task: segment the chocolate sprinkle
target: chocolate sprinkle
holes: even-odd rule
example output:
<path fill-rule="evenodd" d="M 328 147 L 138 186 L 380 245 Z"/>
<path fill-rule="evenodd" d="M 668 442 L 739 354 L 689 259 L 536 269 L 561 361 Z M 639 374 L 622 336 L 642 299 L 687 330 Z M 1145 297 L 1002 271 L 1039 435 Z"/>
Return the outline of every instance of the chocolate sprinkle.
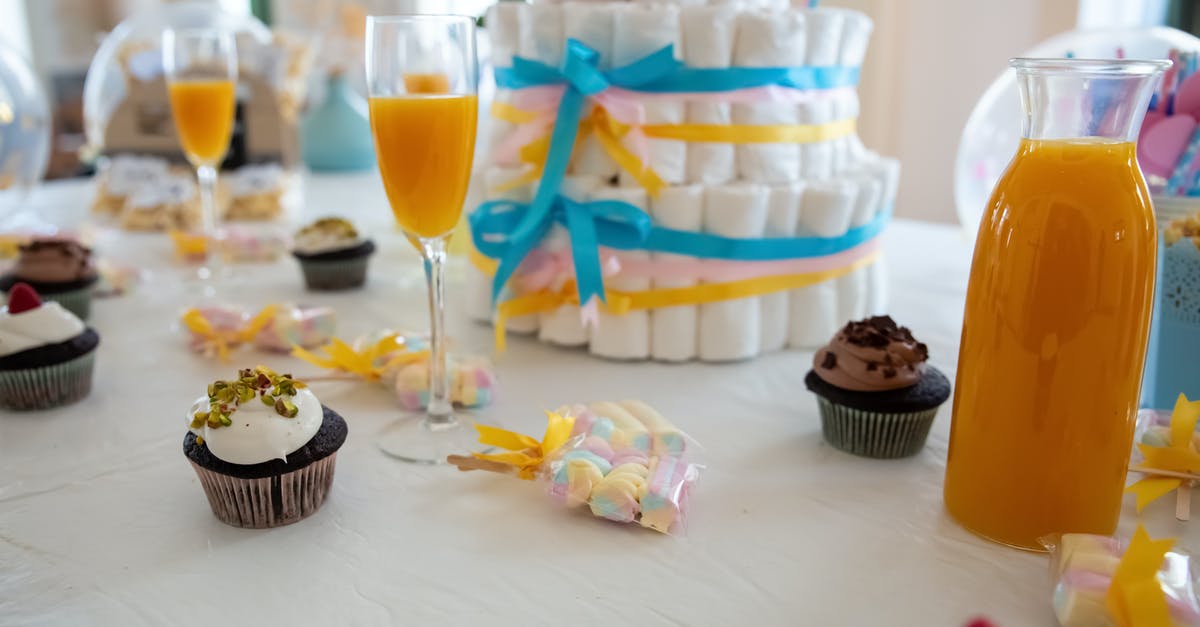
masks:
<path fill-rule="evenodd" d="M 928 359 L 928 350 L 925 344 L 916 341 L 908 328 L 897 325 L 889 315 L 871 317 L 865 320 L 847 323 L 840 332 L 849 344 L 859 346 L 880 349 L 886 348 L 892 341 L 913 344 L 921 361 Z"/>
<path fill-rule="evenodd" d="M 826 351 L 821 366 L 826 369 L 832 369 L 836 368 L 837 364 L 837 359 L 835 355 L 831 352 Z"/>
<path fill-rule="evenodd" d="M 897 374 L 896 369 L 890 367 L 883 369 L 883 375 L 885 379 L 894 378 Z"/>

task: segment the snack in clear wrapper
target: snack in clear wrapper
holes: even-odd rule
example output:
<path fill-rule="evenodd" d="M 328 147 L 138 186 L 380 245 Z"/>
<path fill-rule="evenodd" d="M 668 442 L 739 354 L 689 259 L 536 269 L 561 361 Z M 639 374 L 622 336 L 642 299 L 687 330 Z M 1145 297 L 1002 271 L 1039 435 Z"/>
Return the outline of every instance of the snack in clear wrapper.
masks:
<path fill-rule="evenodd" d="M 646 404 L 639 401 L 625 401 L 620 403 L 604 402 L 566 406 L 547 414 L 549 422 L 544 436 L 540 442 L 531 437 L 484 425 L 476 425 L 481 442 L 508 451 L 496 454 L 475 454 L 471 457 L 449 456 L 448 461 L 463 470 L 482 470 L 515 475 L 520 479 L 545 481 L 551 497 L 568 507 L 581 508 L 585 504 L 594 516 L 621 523 L 636 523 L 662 533 L 679 534 L 683 531 L 691 491 L 703 467 L 694 460 L 695 446 L 685 446 L 686 435 Z"/>
<path fill-rule="evenodd" d="M 1171 550 L 1174 540 L 1152 540 L 1140 525 L 1127 543 L 1110 537 L 1085 534 L 1063 534 L 1041 539 L 1051 556 L 1051 573 L 1054 581 L 1053 606 L 1059 624 L 1065 627 L 1099 627 L 1124 625 L 1178 627 L 1200 624 L 1200 602 L 1197 598 L 1197 573 L 1189 555 Z"/>
<path fill-rule="evenodd" d="M 239 308 L 227 306 L 213 306 L 187 310 L 182 319 L 184 329 L 189 332 L 189 344 L 193 351 L 209 356 L 227 357 L 229 350 L 245 344 L 252 344 L 261 350 L 277 352 L 289 352 L 296 346 L 312 348 L 327 342 L 336 332 L 336 314 L 331 308 L 280 304 L 272 304 L 252 315 Z"/>

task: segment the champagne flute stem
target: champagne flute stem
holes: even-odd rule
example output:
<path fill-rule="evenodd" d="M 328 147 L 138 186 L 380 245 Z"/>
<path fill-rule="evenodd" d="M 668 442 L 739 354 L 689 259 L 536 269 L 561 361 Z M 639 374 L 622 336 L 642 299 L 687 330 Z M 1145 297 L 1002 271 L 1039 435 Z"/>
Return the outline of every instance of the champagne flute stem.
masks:
<path fill-rule="evenodd" d="M 201 225 L 203 234 L 207 240 L 207 246 L 205 258 L 205 268 L 201 271 L 207 275 L 207 279 L 214 288 L 220 268 L 220 256 L 218 230 L 218 221 L 215 194 L 217 175 L 216 169 L 210 165 L 202 165 L 197 168 L 201 205 Z"/>
<path fill-rule="evenodd" d="M 431 322 L 430 357 L 430 393 L 427 411 L 427 418 L 433 425 L 453 423 L 453 409 L 449 396 L 448 375 L 446 366 L 444 316 L 446 241 L 442 238 L 420 239 L 421 246 L 425 260 L 425 268 L 428 287 Z"/>

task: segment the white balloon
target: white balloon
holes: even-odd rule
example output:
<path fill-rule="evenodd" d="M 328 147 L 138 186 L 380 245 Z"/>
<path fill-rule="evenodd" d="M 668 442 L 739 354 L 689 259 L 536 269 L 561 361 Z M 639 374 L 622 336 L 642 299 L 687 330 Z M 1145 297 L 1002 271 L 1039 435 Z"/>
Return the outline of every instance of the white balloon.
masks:
<path fill-rule="evenodd" d="M 970 238 L 974 240 L 989 197 L 998 180 L 1017 150 L 1021 133 L 1022 112 L 1014 76 L 1011 70 L 1005 70 L 989 87 L 976 105 L 965 126 L 956 159 L 954 185 L 956 207 L 960 222 Z M 1023 57 L 1066 57 L 1069 52 L 1076 58 L 1115 58 L 1118 48 L 1130 59 L 1165 59 L 1171 49 L 1186 51 L 1200 50 L 1200 39 L 1182 31 L 1165 27 L 1073 31 L 1054 36 L 1027 52 Z"/>

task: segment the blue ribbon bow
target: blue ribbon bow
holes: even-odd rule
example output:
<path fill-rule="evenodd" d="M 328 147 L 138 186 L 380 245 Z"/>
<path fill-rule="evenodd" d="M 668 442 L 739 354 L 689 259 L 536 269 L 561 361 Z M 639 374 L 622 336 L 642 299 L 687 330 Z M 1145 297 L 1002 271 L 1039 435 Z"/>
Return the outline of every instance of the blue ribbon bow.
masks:
<path fill-rule="evenodd" d="M 531 237 L 516 237 L 516 231 L 534 212 L 534 205 L 512 201 L 494 201 L 485 203 L 469 217 L 475 246 L 483 255 L 501 260 L 496 273 L 494 286 L 504 286 L 520 263 L 541 240 L 555 223 L 565 225 L 569 235 L 580 304 L 585 304 L 593 297 L 606 301 L 598 249 L 600 245 L 623 249 L 638 248 L 654 229 L 650 216 L 631 204 L 615 200 L 580 202 L 558 195 L 551 202 L 550 209 L 533 228 Z"/>

